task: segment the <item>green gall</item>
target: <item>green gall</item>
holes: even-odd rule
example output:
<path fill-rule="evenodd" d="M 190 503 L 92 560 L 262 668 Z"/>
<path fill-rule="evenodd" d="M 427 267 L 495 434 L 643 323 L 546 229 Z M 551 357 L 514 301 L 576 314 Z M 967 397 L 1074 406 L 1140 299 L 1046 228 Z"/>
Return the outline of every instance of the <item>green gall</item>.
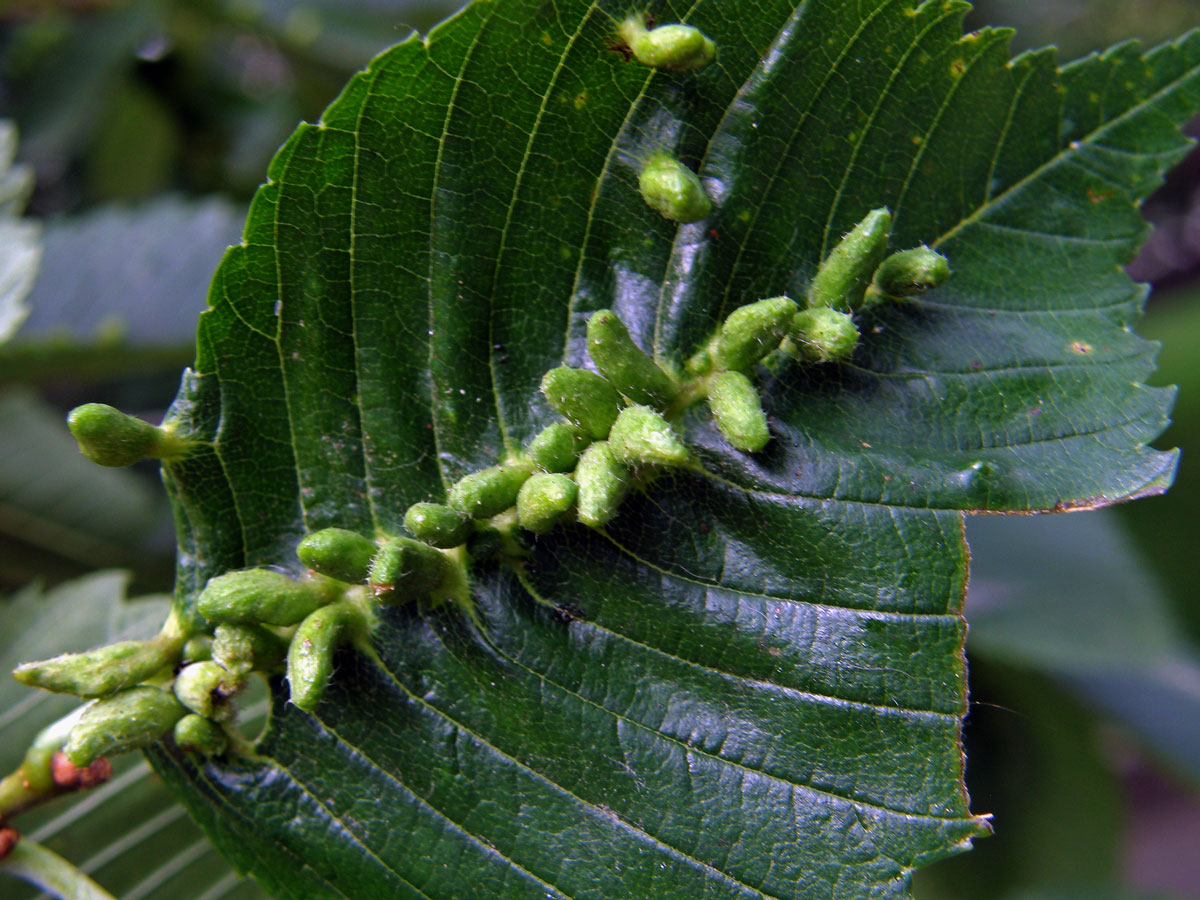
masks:
<path fill-rule="evenodd" d="M 558 412 L 594 439 L 601 440 L 606 437 L 620 410 L 621 400 L 615 388 L 604 378 L 589 371 L 563 366 L 551 370 L 542 377 L 541 389 L 550 405 Z"/>
<path fill-rule="evenodd" d="M 724 369 L 745 370 L 779 347 L 780 343 L 790 330 L 792 321 L 798 310 L 797 304 L 788 297 L 782 296 L 756 302 L 739 308 L 731 313 L 722 325 L 716 345 L 716 360 Z"/>
<path fill-rule="evenodd" d="M 690 454 L 675 434 L 671 426 L 657 411 L 645 406 L 632 406 L 622 411 L 610 433 L 609 443 L 613 456 L 620 462 L 628 466 L 649 465 L 686 465 L 690 460 Z"/>
<path fill-rule="evenodd" d="M 630 487 L 631 477 L 629 469 L 615 457 L 608 442 L 602 441 L 593 444 L 583 453 L 574 473 L 574 479 L 578 485 L 577 518 L 581 523 L 598 528 L 608 523 L 616 514 Z"/>
<path fill-rule="evenodd" d="M 448 493 L 448 505 L 467 517 L 478 519 L 490 518 L 513 506 L 521 486 L 532 473 L 532 464 L 522 461 L 491 467 L 466 476 L 451 487 Z"/>
<path fill-rule="evenodd" d="M 234 710 L 229 701 L 243 688 L 243 682 L 215 661 L 204 661 L 185 666 L 176 677 L 173 689 L 177 700 L 191 711 L 206 718 L 221 719 L 231 718 Z"/>
<path fill-rule="evenodd" d="M 108 696 L 118 690 L 138 684 L 177 661 L 182 643 L 182 638 L 161 637 L 148 641 L 126 641 L 82 653 L 61 655 L 48 660 L 21 665 L 12 674 L 19 681 L 28 686 L 89 698 Z"/>
<path fill-rule="evenodd" d="M 287 674 L 292 702 L 303 710 L 311 712 L 316 708 L 333 672 L 333 659 L 336 649 L 348 639 L 365 631 L 367 623 L 361 610 L 353 603 L 339 602 L 318 610 L 304 620 L 297 629 L 290 644 L 287 660 Z"/>
<path fill-rule="evenodd" d="M 473 532 L 471 520 L 461 513 L 446 505 L 422 502 L 410 506 L 404 516 L 404 527 L 418 539 L 438 548 L 449 549 L 464 544 Z"/>
<path fill-rule="evenodd" d="M 318 573 L 345 583 L 360 584 L 365 581 L 371 562 L 377 548 L 373 541 L 356 532 L 339 528 L 327 528 L 307 535 L 299 544 L 296 551 L 298 557 L 308 568 Z"/>
<path fill-rule="evenodd" d="M 945 256 L 923 245 L 916 248 L 892 254 L 881 263 L 874 276 L 874 287 L 882 294 L 894 297 L 905 297 L 915 295 L 940 285 L 950 277 L 952 271 Z"/>
<path fill-rule="evenodd" d="M 214 623 L 264 624 L 282 626 L 294 625 L 318 608 L 336 599 L 342 592 L 336 582 L 315 578 L 296 581 L 277 571 L 265 569 L 251 569 L 226 573 L 209 581 L 197 601 L 197 612 Z"/>
<path fill-rule="evenodd" d="M 610 310 L 599 310 L 587 322 L 587 340 L 588 352 L 600 373 L 623 395 L 634 402 L 662 409 L 668 406 L 679 390 L 677 385 L 649 356 L 636 346 L 622 320 Z"/>
<path fill-rule="evenodd" d="M 712 213 L 712 204 L 697 174 L 675 158 L 667 154 L 659 153 L 651 156 L 645 163 L 639 176 L 639 189 L 645 203 L 666 219 L 683 224 L 690 224 L 704 219 Z"/>
<path fill-rule="evenodd" d="M 174 725 L 173 736 L 176 745 L 182 749 L 208 756 L 218 756 L 225 753 L 229 745 L 228 736 L 221 727 L 211 720 L 196 714 L 188 714 L 181 719 Z"/>
<path fill-rule="evenodd" d="M 574 468 L 580 453 L 591 441 L 576 428 L 562 424 L 553 424 L 542 430 L 530 443 L 526 449 L 526 454 L 530 461 L 544 471 L 554 473 L 568 472 Z M 612 392 L 612 388 L 600 379 L 607 389 Z"/>
<path fill-rule="evenodd" d="M 180 658 L 184 664 L 212 659 L 212 652 L 213 640 L 209 635 L 201 634 L 189 637 L 183 646 Z"/>
<path fill-rule="evenodd" d="M 689 72 L 700 68 L 715 60 L 717 53 L 716 44 L 695 27 L 679 24 L 664 25 L 647 30 L 641 16 L 631 16 L 621 23 L 618 32 L 634 57 L 643 65 L 675 72 Z"/>
<path fill-rule="evenodd" d="M 770 439 L 767 418 L 763 409 L 758 391 L 748 377 L 740 372 L 728 371 L 719 374 L 710 382 L 708 393 L 708 401 L 717 425 L 732 446 L 745 452 L 757 452 L 765 448 Z"/>
<path fill-rule="evenodd" d="M 808 298 L 810 307 L 827 307 L 847 313 L 860 305 L 886 250 L 892 221 L 890 212 L 884 207 L 871 212 L 842 239 L 820 266 L 809 287 Z"/>
<path fill-rule="evenodd" d="M 451 579 L 453 564 L 446 555 L 422 542 L 406 538 L 395 538 L 382 546 L 373 562 L 368 580 L 373 590 L 388 602 L 402 603 L 416 596 L 425 596 L 441 587 Z"/>
<path fill-rule="evenodd" d="M 545 533 L 562 520 L 575 504 L 578 494 L 578 485 L 569 477 L 562 474 L 539 474 L 531 477 L 522 487 L 517 500 L 518 520 L 522 527 L 537 534 Z"/>
<path fill-rule="evenodd" d="M 287 642 L 270 630 L 260 625 L 248 624 L 223 624 L 216 627 L 212 644 L 212 660 L 227 670 L 233 678 L 240 681 L 254 671 L 270 674 L 280 671 L 287 651 Z"/>
<path fill-rule="evenodd" d="M 791 338 L 793 351 L 803 359 L 813 362 L 836 362 L 848 360 L 856 348 L 860 334 L 850 314 L 827 308 L 814 308 L 799 312 L 793 321 Z"/>
<path fill-rule="evenodd" d="M 167 429 L 157 427 L 105 404 L 91 403 L 77 407 L 70 412 L 67 419 L 69 429 L 76 440 L 82 453 L 95 463 L 108 467 L 125 467 L 148 458 L 171 460 L 182 458 L 186 454 L 187 442 L 176 437 Z"/>
<path fill-rule="evenodd" d="M 188 712 L 171 693 L 154 687 L 139 686 L 120 691 L 87 707 L 72 730 L 63 749 L 71 764 L 78 767 L 87 766 L 97 758 L 143 748 L 157 741 Z"/>

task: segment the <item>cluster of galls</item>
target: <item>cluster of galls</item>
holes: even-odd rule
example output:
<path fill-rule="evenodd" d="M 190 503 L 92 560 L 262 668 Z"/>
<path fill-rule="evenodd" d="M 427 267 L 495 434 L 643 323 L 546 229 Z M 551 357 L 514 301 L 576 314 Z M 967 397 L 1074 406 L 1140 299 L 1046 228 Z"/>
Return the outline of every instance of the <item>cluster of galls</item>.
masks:
<path fill-rule="evenodd" d="M 613 519 L 639 473 L 696 465 L 669 421 L 705 398 L 718 427 L 733 446 L 748 453 L 763 450 L 771 437 L 753 374 L 756 365 L 775 352 L 809 364 L 848 360 L 860 339 L 855 316 L 883 299 L 911 296 L 943 282 L 950 273 L 946 258 L 924 246 L 886 256 L 891 220 L 886 208 L 870 212 L 828 255 L 811 282 L 804 308 L 786 296 L 745 305 L 728 316 L 708 343 L 686 363 L 682 379 L 664 369 L 634 343 L 625 324 L 610 310 L 597 311 L 587 323 L 587 349 L 596 371 L 562 366 L 545 374 L 540 387 L 549 404 L 567 420 L 544 429 L 513 459 L 463 477 L 450 488 L 445 504 L 420 502 L 407 509 L 403 523 L 412 536 L 376 540 L 336 527 L 307 535 L 296 550 L 309 573 L 299 580 L 269 568 L 234 571 L 211 580 L 197 600 L 197 611 L 212 625 L 211 633 L 185 634 L 173 616 L 154 640 L 126 642 L 22 666 L 14 673 L 23 683 L 94 700 L 70 732 L 63 751 L 74 765 L 84 766 L 100 756 L 148 745 L 170 732 L 179 746 L 209 755 L 222 753 L 240 740 L 232 727 L 236 698 L 252 672 L 287 675 L 293 703 L 305 710 L 315 709 L 331 675 L 335 650 L 346 642 L 368 649 L 378 603 L 400 604 L 416 598 L 432 606 L 449 601 L 470 609 L 468 570 L 471 561 L 499 554 L 520 555 L 516 526 L 539 535 L 568 520 L 600 529 Z M 104 406 L 92 404 L 74 411 L 68 421 L 84 453 L 104 465 L 126 465 L 149 454 L 170 459 L 186 455 L 187 441 Z"/>
<path fill-rule="evenodd" d="M 22 665 L 12 673 L 23 684 L 93 700 L 83 711 L 67 735 L 62 749 L 72 765 L 86 767 L 98 758 L 148 745 L 173 730 L 178 744 L 207 753 L 224 752 L 230 738 L 224 726 L 233 715 L 228 700 L 240 688 L 222 667 L 223 679 L 202 684 L 196 664 L 187 665 L 175 675 L 183 661 L 200 655 L 208 657 L 212 639 L 189 640 L 173 614 L 156 637 L 146 641 L 126 641 L 84 653 L 62 655 L 42 662 Z"/>
<path fill-rule="evenodd" d="M 546 427 L 514 458 L 463 478 L 450 488 L 445 504 L 418 503 L 407 509 L 403 524 L 413 537 L 391 537 L 378 542 L 345 529 L 329 528 L 304 537 L 296 553 L 310 572 L 298 580 L 269 568 L 230 572 L 209 581 L 196 604 L 212 631 L 187 635 L 172 615 L 158 637 L 21 666 L 14 674 L 26 684 L 94 700 L 70 731 L 63 749 L 73 765 L 84 767 L 100 756 L 148 745 L 171 732 L 178 746 L 210 756 L 241 742 L 233 725 L 236 697 L 252 673 L 286 674 L 294 704 L 308 711 L 316 708 L 332 672 L 334 652 L 348 642 L 368 651 L 378 605 L 419 599 L 432 606 L 449 601 L 470 610 L 468 571 L 471 561 L 498 555 L 520 556 L 516 526 L 539 535 L 570 519 L 598 529 L 613 519 L 639 473 L 696 465 L 670 423 L 689 406 L 705 398 L 721 432 L 739 451 L 760 452 L 771 438 L 754 375 L 755 366 L 774 353 L 811 364 L 849 360 L 861 336 L 855 318 L 882 300 L 910 296 L 942 283 L 951 273 L 945 257 L 924 246 L 887 256 L 891 214 L 882 208 L 868 214 L 829 254 L 810 283 L 804 308 L 788 297 L 769 298 L 734 310 L 680 374 L 667 372 L 633 342 L 626 326 L 610 309 L 597 312 L 587 322 L 587 348 L 596 371 L 561 366 L 545 374 L 540 387 L 549 404 L 568 421 Z M 167 428 L 157 428 L 104 405 L 90 404 L 73 411 L 68 422 L 83 452 L 101 465 L 124 466 L 150 456 L 171 462 L 185 457 L 190 445 Z M 678 72 L 692 72 L 716 58 L 716 45 L 696 29 L 677 24 L 647 30 L 643 17 L 632 16 L 618 27 L 623 47 L 643 64 Z M 668 219 L 687 224 L 708 217 L 713 207 L 696 174 L 668 154 L 656 152 L 646 160 L 638 182 L 644 201 Z"/>
<path fill-rule="evenodd" d="M 700 381 L 718 427 L 733 446 L 748 453 L 763 450 L 770 440 L 767 419 L 751 376 L 755 365 L 776 350 L 805 364 L 849 361 L 861 337 L 856 318 L 882 301 L 912 296 L 944 282 L 951 272 L 946 258 L 926 246 L 886 255 L 892 217 L 885 208 L 870 212 L 829 254 L 810 283 L 804 309 L 788 297 L 778 297 L 741 307 L 731 314 L 709 344 L 686 363 L 687 371 Z"/>

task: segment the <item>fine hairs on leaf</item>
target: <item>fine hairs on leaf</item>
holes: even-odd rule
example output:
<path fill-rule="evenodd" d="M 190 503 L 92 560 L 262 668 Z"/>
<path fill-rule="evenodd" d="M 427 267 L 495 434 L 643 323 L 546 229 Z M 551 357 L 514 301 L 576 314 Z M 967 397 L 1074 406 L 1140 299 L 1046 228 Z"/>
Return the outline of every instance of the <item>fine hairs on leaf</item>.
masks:
<path fill-rule="evenodd" d="M 1128 44 L 1060 70 L 1050 51 L 1010 59 L 1005 30 L 961 34 L 965 2 L 698 0 L 679 21 L 649 21 L 643 9 L 617 19 L 584 0 L 474 2 L 425 38 L 404 41 L 372 61 L 314 125 L 302 125 L 278 153 L 248 215 L 244 241 L 221 262 L 198 330 L 198 355 L 160 432 L 132 426 L 145 444 L 166 433 L 187 452 L 160 454 L 180 536 L 172 672 L 211 635 L 210 659 L 98 700 L 94 727 L 70 738 L 79 759 L 101 747 L 141 746 L 233 862 L 279 897 L 567 898 L 906 898 L 913 870 L 966 848 L 990 826 L 970 808 L 963 781 L 965 513 L 1034 511 L 1102 505 L 1166 489 L 1176 458 L 1147 446 L 1165 425 L 1170 396 L 1144 387 L 1154 350 L 1131 331 L 1145 295 L 1120 270 L 1142 235 L 1136 206 L 1187 149 L 1178 126 L 1200 107 L 1200 36 L 1146 53 Z M 238 686 L 250 670 L 273 676 L 271 725 L 252 748 L 232 730 Z M 127 728 L 119 712 L 137 706 L 144 726 Z M 102 427 L 90 446 L 124 446 Z"/>

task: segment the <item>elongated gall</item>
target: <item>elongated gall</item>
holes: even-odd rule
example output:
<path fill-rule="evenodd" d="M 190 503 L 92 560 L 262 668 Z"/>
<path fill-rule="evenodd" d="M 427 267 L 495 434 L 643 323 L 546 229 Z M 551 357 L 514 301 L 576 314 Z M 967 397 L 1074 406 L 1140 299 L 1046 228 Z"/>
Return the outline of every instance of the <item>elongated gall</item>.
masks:
<path fill-rule="evenodd" d="M 229 742 L 228 737 L 222 728 L 211 720 L 195 714 L 185 716 L 176 723 L 173 730 L 173 737 L 176 744 L 182 749 L 198 753 L 204 756 L 218 756 L 226 752 Z"/>
<path fill-rule="evenodd" d="M 578 428 L 560 423 L 551 425 L 544 429 L 531 441 L 526 449 L 526 455 L 536 466 L 546 472 L 555 473 L 567 472 L 573 469 L 581 453 L 592 440 Z M 604 382 L 605 386 L 611 391 L 611 387 Z"/>
<path fill-rule="evenodd" d="M 286 641 L 267 628 L 260 625 L 240 623 L 217 625 L 211 647 L 211 659 L 226 669 L 233 678 L 241 680 L 254 671 L 272 674 L 281 671 L 287 648 Z"/>
<path fill-rule="evenodd" d="M 82 653 L 66 654 L 43 661 L 21 665 L 12 673 L 16 679 L 26 685 L 87 698 L 107 696 L 118 690 L 138 684 L 174 662 L 178 656 L 181 641 L 159 638 L 146 641 L 125 641 Z"/>
<path fill-rule="evenodd" d="M 68 415 L 68 426 L 82 453 L 95 463 L 108 467 L 124 467 L 148 458 L 177 459 L 185 454 L 187 443 L 177 438 L 167 429 L 157 427 L 105 404 L 91 403 L 74 408 Z"/>
<path fill-rule="evenodd" d="M 345 583 L 360 584 L 364 582 L 372 559 L 377 549 L 373 541 L 356 532 L 340 528 L 327 528 L 304 536 L 297 548 L 297 556 L 308 568 L 321 574 Z"/>
<path fill-rule="evenodd" d="M 230 701 L 242 688 L 242 681 L 215 661 L 203 661 L 186 666 L 176 676 L 173 688 L 176 698 L 192 712 L 210 719 L 229 719 L 234 711 Z"/>
<path fill-rule="evenodd" d="M 668 24 L 647 30 L 640 16 L 630 16 L 621 25 L 618 30 L 633 56 L 643 65 L 675 72 L 690 72 L 706 66 L 717 57 L 717 44 L 695 27 L 681 24 Z"/>
<path fill-rule="evenodd" d="M 858 329 L 850 315 L 833 309 L 820 307 L 802 311 L 794 318 L 790 344 L 802 359 L 812 362 L 836 362 L 848 360 L 852 355 L 860 337 Z"/>
<path fill-rule="evenodd" d="M 951 274 L 949 261 L 941 254 L 924 245 L 916 248 L 895 253 L 883 260 L 874 276 L 874 285 L 879 292 L 887 296 L 904 297 L 920 294 L 945 282 Z"/>
<path fill-rule="evenodd" d="M 466 476 L 452 486 L 448 493 L 448 505 L 465 516 L 476 519 L 491 518 L 513 506 L 521 486 L 533 471 L 532 463 L 520 461 L 490 467 Z"/>
<path fill-rule="evenodd" d="M 422 502 L 411 505 L 405 513 L 404 522 L 405 528 L 417 538 L 435 547 L 449 549 L 465 543 L 473 531 L 471 520 L 462 513 L 446 505 Z"/>
<path fill-rule="evenodd" d="M 215 623 L 239 623 L 284 626 L 296 624 L 316 609 L 336 599 L 339 593 L 335 582 L 315 578 L 296 581 L 277 571 L 265 569 L 249 569 L 226 573 L 210 580 L 197 600 L 197 609 L 201 615 Z"/>
<path fill-rule="evenodd" d="M 826 307 L 845 312 L 859 307 L 887 248 L 891 225 L 891 214 L 885 207 L 872 211 L 847 234 L 842 239 L 821 264 L 809 287 L 808 306 L 813 307 Z"/>
<path fill-rule="evenodd" d="M 563 474 L 539 474 L 531 477 L 522 487 L 517 500 L 518 520 L 523 528 L 536 533 L 545 533 L 561 521 L 574 505 L 578 496 L 578 486 L 571 478 Z"/>
<path fill-rule="evenodd" d="M 613 456 L 620 462 L 628 466 L 651 465 L 683 465 L 690 461 L 690 453 L 676 435 L 672 427 L 657 411 L 645 406 L 632 406 L 622 411 L 610 434 L 609 443 Z"/>
<path fill-rule="evenodd" d="M 420 541 L 400 537 L 389 541 L 381 547 L 372 564 L 368 579 L 371 586 L 384 601 L 396 604 L 427 595 L 441 586 L 451 577 L 451 562 L 443 553 Z"/>
<path fill-rule="evenodd" d="M 762 408 L 760 396 L 755 386 L 744 374 L 734 371 L 727 371 L 715 376 L 709 386 L 708 401 L 717 425 L 733 447 L 748 452 L 758 452 L 765 448 L 770 439 L 770 434 L 766 415 Z"/>
<path fill-rule="evenodd" d="M 63 749 L 72 765 L 85 767 L 98 758 L 149 746 L 171 729 L 188 712 L 171 693 L 154 687 L 140 686 L 123 690 L 109 697 L 95 702 L 87 708 L 71 732 Z"/>
<path fill-rule="evenodd" d="M 292 639 L 287 658 L 287 675 L 292 703 L 309 712 L 316 708 L 325 690 L 333 670 L 333 657 L 338 646 L 355 633 L 365 628 L 366 624 L 362 613 L 354 603 L 339 602 L 316 611 L 301 623 Z"/>
<path fill-rule="evenodd" d="M 698 175 L 677 159 L 667 154 L 657 153 L 647 159 L 639 176 L 639 189 L 645 203 L 665 218 L 683 224 L 690 224 L 708 217 L 712 211 L 712 204 Z"/>
<path fill-rule="evenodd" d="M 574 473 L 574 479 L 578 485 L 577 514 L 579 521 L 592 527 L 602 527 L 614 518 L 629 489 L 631 478 L 629 469 L 614 457 L 608 442 L 602 441 L 593 444 L 583 453 Z"/>
<path fill-rule="evenodd" d="M 721 367 L 733 370 L 745 370 L 779 347 L 780 343 L 790 330 L 792 321 L 798 310 L 797 304 L 785 295 L 752 303 L 734 310 L 726 319 L 721 328 L 716 347 L 716 358 Z"/>
<path fill-rule="evenodd" d="M 592 438 L 598 440 L 605 439 L 621 407 L 620 397 L 613 385 L 603 377 L 586 370 L 563 366 L 551 370 L 544 375 L 541 381 L 541 391 L 554 409 Z"/>
<path fill-rule="evenodd" d="M 600 310 L 591 316 L 587 325 L 587 338 L 588 352 L 599 371 L 620 393 L 635 403 L 662 409 L 668 405 L 678 390 L 672 378 L 635 344 L 622 320 L 612 310 Z"/>

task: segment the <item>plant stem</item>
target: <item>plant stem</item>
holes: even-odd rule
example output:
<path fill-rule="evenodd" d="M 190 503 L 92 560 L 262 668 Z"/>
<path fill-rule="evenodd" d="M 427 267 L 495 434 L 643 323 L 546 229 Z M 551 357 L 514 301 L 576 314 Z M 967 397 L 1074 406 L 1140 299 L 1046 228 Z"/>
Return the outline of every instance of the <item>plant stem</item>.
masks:
<path fill-rule="evenodd" d="M 56 759 L 68 735 L 85 708 L 81 706 L 39 733 L 26 753 L 21 765 L 12 773 L 0 780 L 0 825 L 6 824 L 18 814 L 64 794 L 96 785 L 107 779 L 112 771 L 106 760 L 97 760 L 90 766 L 80 769 L 69 764 L 64 757 Z"/>
<path fill-rule="evenodd" d="M 0 861 L 0 873 L 20 878 L 64 900 L 117 900 L 71 863 L 37 843 L 25 839 L 18 843 L 6 859 Z"/>

